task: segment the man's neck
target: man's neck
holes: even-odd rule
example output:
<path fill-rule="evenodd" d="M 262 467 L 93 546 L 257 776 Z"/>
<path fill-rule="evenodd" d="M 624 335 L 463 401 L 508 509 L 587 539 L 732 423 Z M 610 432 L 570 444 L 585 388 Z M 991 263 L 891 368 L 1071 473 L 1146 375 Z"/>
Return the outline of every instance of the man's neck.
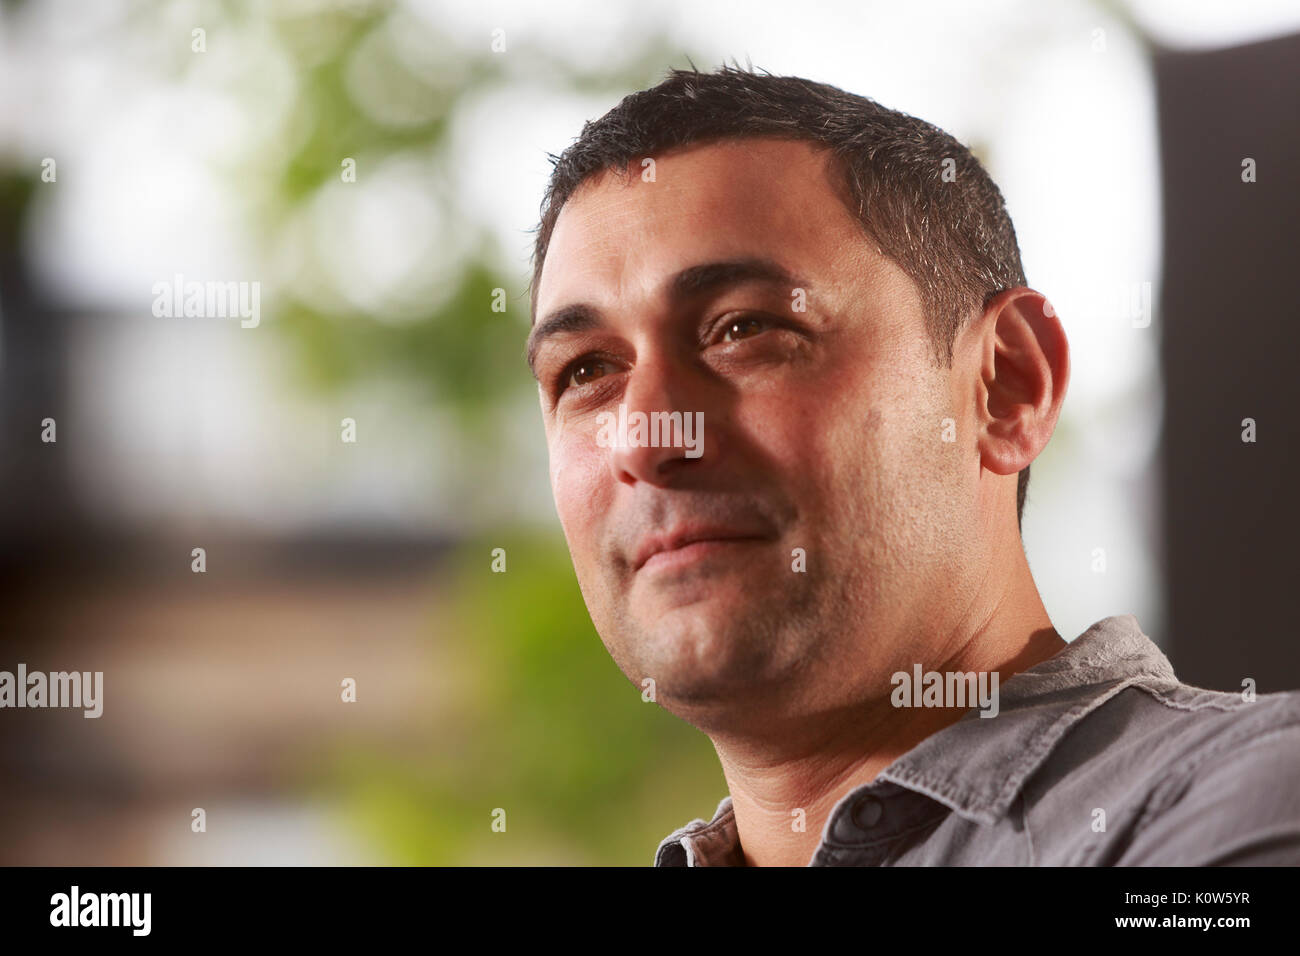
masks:
<path fill-rule="evenodd" d="M 814 726 L 791 728 L 782 740 L 717 737 L 713 738 L 732 799 L 738 833 L 747 866 L 808 865 L 831 810 L 846 793 L 868 782 L 931 734 L 961 719 L 968 707 L 929 707 L 907 710 L 905 720 L 886 698 L 873 703 L 828 719 L 821 715 Z M 1065 647 L 1033 588 L 1032 597 L 1013 612 L 1004 604 L 981 626 L 971 632 L 946 659 L 926 663 L 925 670 L 967 672 L 974 671 L 997 672 L 1000 682 L 1049 658 Z"/>

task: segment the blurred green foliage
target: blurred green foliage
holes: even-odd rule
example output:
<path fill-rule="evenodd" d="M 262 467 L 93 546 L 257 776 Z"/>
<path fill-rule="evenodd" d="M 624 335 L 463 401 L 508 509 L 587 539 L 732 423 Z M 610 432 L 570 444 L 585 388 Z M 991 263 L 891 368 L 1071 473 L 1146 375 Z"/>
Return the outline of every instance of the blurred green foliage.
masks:
<path fill-rule="evenodd" d="M 523 361 L 530 275 L 525 268 L 502 265 L 514 257 L 498 249 L 488 226 L 460 195 L 450 133 L 459 108 L 485 92 L 550 88 L 559 95 L 580 94 L 616 100 L 626 92 L 654 84 L 678 56 L 663 35 L 646 36 L 627 50 L 616 72 L 583 69 L 513 33 L 506 53 L 493 53 L 487 32 L 478 50 L 468 50 L 439 31 L 434 21 L 413 17 L 399 2 L 354 9 L 309 9 L 273 20 L 276 42 L 287 52 L 297 81 L 280 139 L 293 145 L 288 156 L 275 157 L 274 164 L 231 170 L 241 180 L 263 181 L 272 172 L 274 189 L 258 194 L 258 231 L 266 245 L 265 266 L 274 267 L 273 247 L 297 219 L 340 180 L 340 159 L 356 158 L 360 178 L 397 155 L 420 165 L 426 174 L 425 198 L 435 201 L 443 219 L 442 232 L 426 255 L 464 262 L 457 279 L 399 322 L 387 321 L 382 309 L 367 311 L 341 295 L 329 296 L 331 266 L 311 248 L 304 248 L 298 284 L 312 287 L 310 301 L 289 291 L 275 306 L 273 328 L 292 343 L 304 385 L 328 393 L 377 377 L 413 383 L 480 441 L 486 456 L 466 467 L 493 467 L 493 448 L 477 434 L 490 406 L 500 407 L 535 387 Z M 365 75 L 371 91 L 406 121 L 378 115 L 356 96 L 357 75 Z M 256 109 L 261 90 L 253 83 L 239 89 L 248 109 Z M 508 313 L 492 312 L 493 291 L 504 289 Z M 518 225 L 521 232 L 536 226 L 536 205 Z M 559 153 L 578 130 L 563 132 L 550 152 Z M 517 149 L 505 127 L 499 146 L 504 152 Z M 407 285 L 419 290 L 418 268 Z M 358 56 L 368 65 L 354 70 Z"/>
<path fill-rule="evenodd" d="M 520 532 L 466 544 L 449 563 L 440 590 L 452 600 L 440 622 L 437 638 L 449 651 L 465 694 L 453 726 L 440 727 L 434 749 L 415 760 L 376 753 L 369 744 L 349 747 L 339 757 L 337 780 L 343 781 L 362 827 L 394 862 L 404 864 L 577 864 L 648 865 L 661 838 L 696 816 L 709 817 L 726 789 L 714 752 L 706 737 L 650 701 L 617 669 L 590 623 L 563 541 Z M 492 549 L 505 548 L 506 572 L 491 571 Z M 506 832 L 492 832 L 493 810 L 505 810 Z"/>

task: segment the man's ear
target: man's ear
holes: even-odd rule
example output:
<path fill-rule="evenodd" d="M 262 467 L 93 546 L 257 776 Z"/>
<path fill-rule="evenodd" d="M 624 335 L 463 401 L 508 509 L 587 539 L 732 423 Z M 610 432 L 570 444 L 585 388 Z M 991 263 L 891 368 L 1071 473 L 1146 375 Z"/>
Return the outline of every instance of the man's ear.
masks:
<path fill-rule="evenodd" d="M 1032 463 L 1053 435 L 1069 381 L 1069 349 L 1064 329 L 1053 308 L 1041 294 L 1025 287 L 1000 292 L 985 308 L 981 316 L 968 331 L 979 356 L 977 431 L 982 466 L 999 475 L 1013 475 Z"/>

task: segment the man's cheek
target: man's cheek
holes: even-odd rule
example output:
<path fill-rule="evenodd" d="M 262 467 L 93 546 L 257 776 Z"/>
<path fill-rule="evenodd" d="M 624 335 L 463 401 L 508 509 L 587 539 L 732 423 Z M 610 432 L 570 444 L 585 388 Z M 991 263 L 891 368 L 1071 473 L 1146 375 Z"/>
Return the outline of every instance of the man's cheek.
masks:
<path fill-rule="evenodd" d="M 583 532 L 605 513 L 605 500 L 609 493 L 609 468 L 604 456 L 607 452 L 597 446 L 594 437 L 584 434 L 553 434 L 550 446 L 550 477 L 558 514 L 572 545 L 578 543 L 574 537 L 587 537 Z"/>
<path fill-rule="evenodd" d="M 785 399 L 761 402 L 750 402 L 741 415 L 734 419 L 733 430 L 744 437 L 744 443 L 759 452 L 761 458 L 781 471 L 797 473 L 824 462 L 826 450 L 827 408 L 823 405 L 807 406 Z"/>

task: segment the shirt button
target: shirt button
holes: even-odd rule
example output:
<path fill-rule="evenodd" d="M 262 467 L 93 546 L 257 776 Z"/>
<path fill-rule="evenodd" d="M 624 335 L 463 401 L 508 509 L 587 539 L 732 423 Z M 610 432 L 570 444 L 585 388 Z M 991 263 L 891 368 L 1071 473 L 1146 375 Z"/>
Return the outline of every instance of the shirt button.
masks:
<path fill-rule="evenodd" d="M 868 795 L 863 797 L 856 802 L 852 811 L 853 820 L 861 828 L 868 829 L 878 823 L 883 814 L 883 804 L 876 798 Z"/>

